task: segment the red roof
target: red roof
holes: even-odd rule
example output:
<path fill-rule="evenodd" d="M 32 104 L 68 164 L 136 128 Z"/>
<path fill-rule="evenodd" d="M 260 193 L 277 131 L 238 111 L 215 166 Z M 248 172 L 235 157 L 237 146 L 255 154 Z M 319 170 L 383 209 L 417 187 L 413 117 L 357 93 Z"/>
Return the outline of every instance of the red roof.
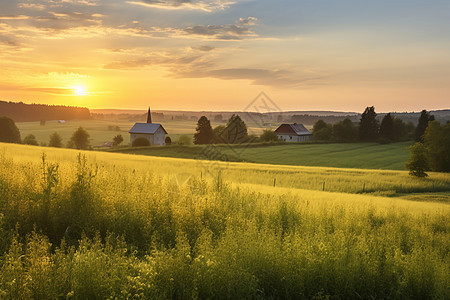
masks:
<path fill-rule="evenodd" d="M 298 136 L 311 135 L 311 133 L 301 124 L 293 123 L 295 124 L 283 124 L 278 127 L 275 131 L 276 134 L 297 135 Z"/>

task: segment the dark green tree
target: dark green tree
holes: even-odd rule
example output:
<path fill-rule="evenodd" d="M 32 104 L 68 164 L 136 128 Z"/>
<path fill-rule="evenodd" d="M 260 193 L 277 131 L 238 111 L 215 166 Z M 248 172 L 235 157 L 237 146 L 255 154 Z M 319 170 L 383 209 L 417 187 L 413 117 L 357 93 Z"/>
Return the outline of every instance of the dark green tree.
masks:
<path fill-rule="evenodd" d="M 61 148 L 62 146 L 62 139 L 60 135 L 56 132 L 54 132 L 54 133 L 50 135 L 49 146 L 50 147 L 54 147 Z"/>
<path fill-rule="evenodd" d="M 113 139 L 113 141 L 114 145 L 118 145 L 122 143 L 123 141 L 124 140 L 122 135 L 120 134 L 118 135 L 116 135 Z"/>
<path fill-rule="evenodd" d="M 405 167 L 409 170 L 410 175 L 418 177 L 426 177 L 429 175 L 425 172 L 430 169 L 429 168 L 427 156 L 427 151 L 424 145 L 418 142 L 409 148 L 410 153 L 410 157 Z"/>
<path fill-rule="evenodd" d="M 221 144 L 226 143 L 226 142 L 228 139 L 226 132 L 226 127 L 223 125 L 219 125 L 213 129 L 213 142 L 216 144 Z"/>
<path fill-rule="evenodd" d="M 15 122 L 11 119 L 7 117 L 0 117 L 0 142 L 13 143 L 21 143 L 20 131 L 19 130 L 15 124 Z"/>
<path fill-rule="evenodd" d="M 32 145 L 37 146 L 38 144 L 38 143 L 35 136 L 33 134 L 29 134 L 31 135 L 27 135 L 23 140 L 23 143 L 27 145 Z"/>
<path fill-rule="evenodd" d="M 443 172 L 450 172 L 450 123 L 443 126 L 437 121 L 431 121 L 428 126 L 423 137 L 424 142 L 423 143 L 427 151 L 427 155 L 429 164 L 432 171 Z"/>
<path fill-rule="evenodd" d="M 383 118 L 380 126 L 379 135 L 380 140 L 387 142 L 393 142 L 395 139 L 394 122 L 394 118 L 390 115 L 392 114 L 388 113 Z"/>
<path fill-rule="evenodd" d="M 167 145 L 171 145 L 172 143 L 172 141 L 170 137 L 168 135 L 165 139 L 165 144 Z"/>
<path fill-rule="evenodd" d="M 376 114 L 374 106 L 370 107 L 366 107 L 366 108 L 362 115 L 360 120 L 359 131 L 359 136 L 361 140 L 369 141 L 372 140 L 376 140 L 378 137 L 379 124 L 376 118 L 377 114 Z"/>
<path fill-rule="evenodd" d="M 357 140 L 358 136 L 358 130 L 357 128 L 349 118 L 344 119 L 344 120 L 337 123 L 333 125 L 333 138 L 338 141 L 352 141 Z"/>
<path fill-rule="evenodd" d="M 276 133 L 274 131 L 270 130 L 264 130 L 260 137 L 260 140 L 264 142 L 277 141 L 278 141 L 278 137 Z"/>
<path fill-rule="evenodd" d="M 80 149 L 86 149 L 90 146 L 89 139 L 90 136 L 86 130 L 81 127 L 79 127 L 73 134 L 70 140 L 70 144 L 72 144 L 75 148 Z"/>
<path fill-rule="evenodd" d="M 206 116 L 202 116 L 198 121 L 196 129 L 196 133 L 194 135 L 194 144 L 208 144 L 212 143 L 214 135 L 213 130 L 211 126 L 210 121 Z"/>
<path fill-rule="evenodd" d="M 395 117 L 394 116 L 393 120 L 394 140 L 397 141 L 404 140 L 407 138 L 408 134 L 408 126 L 402 119 Z"/>
<path fill-rule="evenodd" d="M 320 140 L 330 140 L 332 136 L 332 125 L 327 123 L 322 120 L 319 120 L 314 124 L 312 133 L 315 139 Z"/>
<path fill-rule="evenodd" d="M 233 114 L 228 121 L 226 127 L 225 131 L 226 135 L 226 143 L 232 144 L 236 144 L 248 142 L 248 134 L 247 127 L 244 121 L 241 119 L 239 115 L 237 115 Z"/>
<path fill-rule="evenodd" d="M 414 138 L 416 142 L 423 142 L 423 136 L 428 126 L 428 123 L 435 120 L 434 116 L 425 110 L 422 110 L 421 114 L 418 121 L 418 124 L 414 132 Z"/>

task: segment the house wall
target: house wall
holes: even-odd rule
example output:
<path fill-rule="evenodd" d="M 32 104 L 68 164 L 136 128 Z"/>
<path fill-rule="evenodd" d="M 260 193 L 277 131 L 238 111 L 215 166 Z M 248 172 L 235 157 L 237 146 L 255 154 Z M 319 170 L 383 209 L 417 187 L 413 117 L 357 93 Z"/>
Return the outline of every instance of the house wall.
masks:
<path fill-rule="evenodd" d="M 130 134 L 130 145 L 132 145 L 134 140 L 138 138 L 145 138 L 149 141 L 150 145 L 158 145 L 162 146 L 165 145 L 165 137 L 166 135 L 164 131 L 160 126 L 155 133 L 156 134 L 135 134 L 137 133 Z"/>
<path fill-rule="evenodd" d="M 312 140 L 312 135 L 306 135 L 302 136 L 294 135 L 281 134 L 277 134 L 278 138 L 287 142 L 303 142 Z"/>
<path fill-rule="evenodd" d="M 154 145 L 161 145 L 161 146 L 165 145 L 165 137 L 166 135 L 164 131 L 160 126 L 155 133 L 154 136 Z"/>

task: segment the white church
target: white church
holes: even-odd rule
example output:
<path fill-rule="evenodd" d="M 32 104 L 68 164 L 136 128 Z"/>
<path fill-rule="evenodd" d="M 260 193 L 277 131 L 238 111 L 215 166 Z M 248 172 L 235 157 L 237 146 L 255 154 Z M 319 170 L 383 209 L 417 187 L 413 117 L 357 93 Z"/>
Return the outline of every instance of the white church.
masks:
<path fill-rule="evenodd" d="M 129 130 L 130 136 L 130 144 L 133 145 L 134 140 L 140 138 L 144 138 L 148 140 L 150 145 L 158 145 L 162 146 L 165 145 L 165 139 L 167 132 L 161 124 L 157 123 L 152 123 L 150 107 L 148 110 L 147 123 L 137 123 Z"/>

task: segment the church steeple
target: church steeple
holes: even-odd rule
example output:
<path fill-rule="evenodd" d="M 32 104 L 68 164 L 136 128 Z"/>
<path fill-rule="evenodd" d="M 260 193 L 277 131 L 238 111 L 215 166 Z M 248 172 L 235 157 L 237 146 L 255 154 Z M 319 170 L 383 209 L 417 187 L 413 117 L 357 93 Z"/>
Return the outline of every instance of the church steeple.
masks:
<path fill-rule="evenodd" d="M 147 118 L 147 123 L 152 123 L 151 115 L 151 111 L 149 106 Z"/>

